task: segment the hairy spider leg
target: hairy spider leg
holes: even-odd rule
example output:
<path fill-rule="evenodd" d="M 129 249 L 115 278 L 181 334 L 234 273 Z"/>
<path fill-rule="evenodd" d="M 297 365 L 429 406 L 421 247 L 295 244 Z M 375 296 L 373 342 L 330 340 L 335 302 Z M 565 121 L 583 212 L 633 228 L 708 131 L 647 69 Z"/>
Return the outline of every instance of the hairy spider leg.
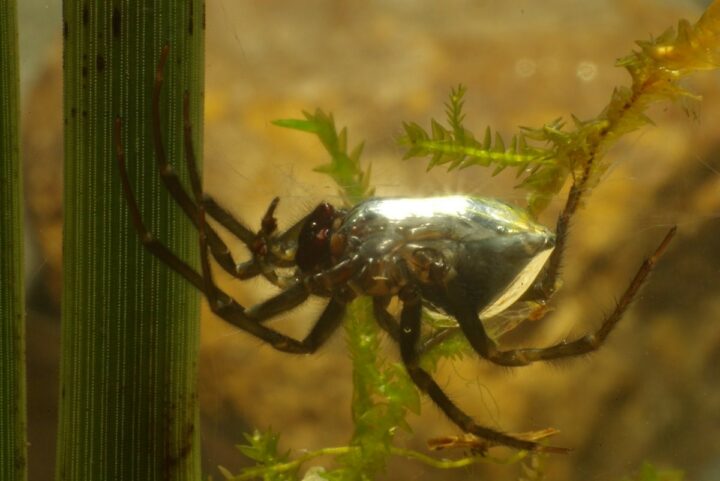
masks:
<path fill-rule="evenodd" d="M 566 247 L 567 238 L 571 219 L 579 206 L 583 191 L 577 182 L 573 181 L 564 206 L 557 219 L 555 230 L 555 246 L 546 264 L 538 276 L 536 281 L 521 298 L 521 300 L 534 300 L 546 304 L 555 293 L 558 287 L 558 279 L 560 274 L 561 266 Z"/>
<path fill-rule="evenodd" d="M 463 332 L 473 348 L 478 354 L 496 364 L 507 366 L 522 366 L 538 361 L 545 361 L 567 357 L 582 355 L 598 349 L 604 342 L 610 333 L 620 320 L 642 286 L 660 257 L 664 253 L 676 232 L 675 225 L 667 233 L 652 255 L 644 260 L 617 303 L 612 313 L 604 318 L 597 331 L 570 342 L 563 342 L 544 348 L 525 348 L 501 351 L 496 349 L 494 341 L 487 335 L 477 314 L 474 310 L 467 308 L 468 304 L 462 299 L 456 299 L 453 306 L 454 314 Z"/>
<path fill-rule="evenodd" d="M 591 167 L 590 162 L 585 168 L 579 181 L 574 179 L 564 206 L 557 219 L 555 230 L 555 245 L 552 253 L 535 281 L 525 293 L 517 301 L 535 301 L 541 304 L 540 310 L 534 311 L 534 316 L 527 319 L 535 321 L 545 316 L 552 309 L 547 309 L 548 303 L 558 289 L 558 280 L 566 247 L 567 239 L 571 220 L 580 205 L 580 201 L 584 192 L 583 186 L 587 181 Z M 421 351 L 425 353 L 461 331 L 460 327 L 448 327 L 437 330 L 422 346 Z"/>
<path fill-rule="evenodd" d="M 208 242 L 204 211 L 201 209 L 197 211 L 198 228 L 201 250 L 202 275 L 178 257 L 146 228 L 127 173 L 125 153 L 121 137 L 121 120 L 117 118 L 114 125 L 115 146 L 123 193 L 128 206 L 132 223 L 144 247 L 169 267 L 184 278 L 205 295 L 213 311 L 223 319 L 238 328 L 269 344 L 279 351 L 300 354 L 312 353 L 325 342 L 340 324 L 344 316 L 347 300 L 339 298 L 331 298 L 318 320 L 304 339 L 298 340 L 260 324 L 281 311 L 288 310 L 297 305 L 298 289 L 307 290 L 306 285 L 292 286 L 266 301 L 246 310 L 215 284 L 210 270 L 208 254 Z M 279 304 L 285 308 L 278 309 Z"/>
<path fill-rule="evenodd" d="M 400 294 L 402 304 L 400 327 L 400 348 L 402 360 L 411 379 L 418 388 L 427 394 L 452 422 L 465 432 L 478 436 L 492 443 L 529 451 L 559 453 L 567 453 L 569 449 L 541 445 L 532 441 L 519 439 L 492 429 L 478 425 L 475 421 L 458 407 L 447 395 L 427 371 L 420 367 L 420 343 L 422 303 L 419 293 L 415 288 L 408 286 Z M 385 315 L 392 317 L 385 309 Z"/>
<path fill-rule="evenodd" d="M 207 240 L 208 226 L 205 216 L 205 207 L 202 201 L 204 197 L 192 140 L 192 126 L 189 116 L 189 95 L 186 90 L 183 97 L 183 123 L 184 151 L 188 172 L 190 172 L 190 184 L 194 196 L 198 219 L 198 230 L 201 243 L 201 256 L 207 251 Z M 249 310 L 244 310 L 247 316 L 259 322 L 269 319 L 280 313 L 285 312 L 303 303 L 309 296 L 309 289 L 303 284 L 298 282 L 285 289 L 278 294 L 263 302 L 254 306 Z M 262 221 L 262 234 L 270 235 L 276 228 L 276 223 L 274 217 L 274 211 L 279 199 L 275 198 L 271 203 Z M 206 295 L 212 291 L 214 284 L 207 281 L 212 279 L 210 268 L 207 269 L 209 277 L 202 273 L 206 283 L 204 291 Z"/>
<path fill-rule="evenodd" d="M 145 225 L 127 173 L 125 153 L 121 137 L 122 125 L 121 120 L 118 116 L 114 123 L 114 140 L 116 157 L 118 164 L 123 194 L 127 203 L 131 220 L 135 229 L 138 234 L 143 245 L 146 249 L 174 270 L 199 290 L 204 290 L 204 283 L 202 277 L 191 267 L 186 263 L 182 261 L 150 232 Z"/>
<path fill-rule="evenodd" d="M 231 324 L 257 336 L 280 351 L 299 354 L 309 354 L 315 352 L 321 345 L 325 343 L 341 324 L 345 314 L 347 301 L 332 297 L 309 333 L 300 341 L 254 322 L 247 323 L 248 313 L 254 312 L 258 319 L 252 319 L 259 321 L 267 319 L 278 313 L 286 311 L 299 304 L 298 299 L 294 294 L 301 288 L 304 292 L 300 297 L 304 300 L 308 296 L 306 286 L 299 283 L 289 287 L 284 291 L 258 306 L 253 307 L 245 311 L 242 306 L 219 288 L 214 282 L 208 255 L 208 248 L 205 230 L 204 209 L 199 207 L 199 235 L 202 275 L 205 286 L 203 290 L 212 312 Z M 288 306 L 288 299 L 292 305 Z"/>
<path fill-rule="evenodd" d="M 353 275 L 359 262 L 359 256 L 338 264 L 331 269 L 319 275 L 310 277 L 303 281 L 297 281 L 287 286 L 277 295 L 246 310 L 248 316 L 260 322 L 292 309 L 307 300 L 311 292 L 326 296 L 331 296 L 335 285 Z M 184 124 L 183 128 L 184 138 L 184 150 L 187 168 L 190 173 L 190 182 L 195 201 L 198 218 L 198 232 L 207 239 L 208 225 L 205 219 L 205 205 L 203 201 L 207 196 L 203 192 L 192 141 L 192 126 L 189 116 L 189 96 L 186 90 L 183 100 Z M 277 225 L 274 213 L 279 201 L 277 196 L 270 204 L 262 220 L 261 235 L 268 237 L 277 229 Z M 303 219 L 290 228 L 291 233 L 300 229 Z M 227 214 L 235 224 L 239 224 L 231 215 Z M 343 295 L 347 303 L 351 299 L 347 295 Z M 287 231 L 279 237 L 282 239 L 288 235 Z M 274 274 L 270 272 L 265 276 Z"/>
<path fill-rule="evenodd" d="M 258 322 L 295 307 L 306 299 L 310 293 L 308 284 L 299 282 L 292 285 L 267 301 L 247 311 L 214 283 L 208 252 L 207 235 L 207 227 L 202 199 L 203 195 L 199 178 L 191 182 L 197 205 L 200 252 L 202 275 L 205 285 L 204 292 L 212 312 L 232 324 L 238 326 L 245 324 L 249 313 L 254 313 Z M 271 329 L 267 329 L 264 334 L 265 340 L 271 343 L 275 349 L 298 353 L 312 353 L 325 343 L 340 325 L 345 315 L 347 300 L 331 297 L 327 305 L 307 335 L 300 342 Z M 190 169 L 196 169 L 191 142 L 187 142 L 186 159 Z M 274 202 L 269 210 L 267 215 L 272 216 Z M 190 134 L 190 126 L 186 125 L 186 133 Z"/>
<path fill-rule="evenodd" d="M 168 161 L 162 136 L 162 128 L 160 112 L 160 101 L 164 77 L 164 71 L 169 53 L 169 46 L 165 45 L 162 50 L 155 77 L 152 95 L 152 126 L 153 140 L 157 169 L 166 188 L 186 215 L 197 228 L 197 206 L 186 192 L 173 167 Z M 229 248 L 212 227 L 207 226 L 208 243 L 213 256 L 224 270 L 233 276 L 240 279 L 248 279 L 262 274 L 266 274 L 255 256 L 249 261 L 236 263 Z M 209 200 L 211 204 L 217 207 L 209 210 L 210 215 L 218 221 L 221 225 L 238 238 L 253 252 L 258 236 L 238 221 L 233 218 L 213 200 Z M 186 156 L 192 156 L 194 166 L 194 152 L 192 148 L 191 126 L 189 118 L 189 106 L 188 93 L 186 91 L 183 99 L 183 126 L 184 148 Z M 200 182 L 199 174 L 196 167 L 189 169 L 189 175 L 191 182 Z M 267 276 L 271 282 L 277 283 L 277 277 Z"/>
<path fill-rule="evenodd" d="M 387 308 L 391 299 L 390 297 L 373 297 L 373 309 L 374 317 L 381 328 L 388 333 L 393 340 L 399 343 L 401 339 L 400 330 L 400 326 L 395 317 L 388 312 Z"/>
<path fill-rule="evenodd" d="M 256 234 L 236 219 L 212 198 L 203 193 L 192 141 L 192 123 L 190 119 L 190 96 L 187 90 L 183 93 L 183 145 L 188 167 L 188 173 L 193 190 L 198 190 L 201 194 L 193 203 L 167 159 L 163 142 L 160 115 L 160 95 L 163 83 L 163 74 L 169 50 L 167 46 L 162 51 L 155 76 L 152 101 L 153 121 L 153 141 L 155 148 L 158 170 L 166 188 L 197 228 L 197 216 L 195 212 L 198 205 L 202 205 L 213 219 L 244 243 L 253 256 L 251 260 L 237 264 L 229 249 L 216 232 L 207 223 L 208 242 L 214 258 L 225 271 L 239 279 L 248 279 L 261 274 L 272 283 L 280 287 L 286 287 L 290 282 L 277 275 L 275 267 L 292 267 L 292 259 L 277 255 L 272 248 L 261 254 L 257 252 L 271 244 L 283 250 L 293 250 L 293 243 L 306 218 L 300 219 L 284 233 L 271 240 L 271 236 L 277 229 L 277 223 L 274 214 L 280 198 L 274 197 L 262 219 L 260 232 Z"/>
<path fill-rule="evenodd" d="M 269 281 L 279 287 L 285 287 L 288 282 L 275 272 L 275 267 L 291 267 L 295 265 L 292 256 L 277 255 L 277 251 L 284 252 L 294 252 L 298 233 L 309 216 L 305 216 L 281 234 L 272 238 L 260 236 L 262 241 L 272 245 L 263 257 L 264 263 L 257 256 L 246 262 L 248 266 L 238 267 L 238 271 L 245 271 L 250 267 L 258 271 L 256 275 L 261 273 Z M 240 222 L 226 209 L 219 204 L 210 196 L 204 193 L 203 195 L 202 204 L 208 214 L 233 235 L 244 242 L 251 252 L 257 248 L 258 236 L 254 236 L 252 241 L 247 242 L 243 236 L 248 229 Z"/>
<path fill-rule="evenodd" d="M 546 304 L 556 291 L 558 287 L 558 280 L 561 268 L 571 221 L 581 204 L 581 200 L 586 191 L 586 185 L 591 175 L 594 157 L 584 165 L 579 180 L 575 175 L 564 206 L 557 219 L 555 230 L 555 247 L 544 268 L 539 275 L 537 280 L 521 299 L 526 300 L 536 300 Z M 545 314 L 541 313 L 540 318 Z"/>
<path fill-rule="evenodd" d="M 197 227 L 198 223 L 196 206 L 185 191 L 173 167 L 168 161 L 162 135 L 162 128 L 160 112 L 160 99 L 164 76 L 164 70 L 169 52 L 169 45 L 162 48 L 160 59 L 156 71 L 153 87 L 151 104 L 152 116 L 152 127 L 153 147 L 155 152 L 156 166 L 165 187 L 193 224 Z M 251 262 L 238 265 L 234 260 L 229 249 L 213 229 L 208 229 L 208 241 L 213 255 L 223 269 L 232 275 L 243 279 L 253 277 L 260 274 L 260 269 Z M 250 236 L 254 237 L 253 233 L 247 230 Z"/>
<path fill-rule="evenodd" d="M 282 282 L 273 269 L 269 269 L 255 256 L 260 236 L 267 242 L 270 232 L 266 228 L 268 216 L 272 217 L 273 206 L 278 202 L 274 200 L 263 219 L 263 228 L 260 233 L 256 234 L 236 219 L 209 196 L 203 195 L 202 202 L 207 208 L 209 214 L 233 235 L 242 241 L 253 254 L 253 258 L 247 262 L 236 263 L 229 248 L 212 227 L 207 225 L 208 243 L 213 256 L 224 270 L 236 278 L 246 279 L 261 275 L 280 287 L 285 287 L 288 282 Z M 162 135 L 160 108 L 160 101 L 164 77 L 164 71 L 169 53 L 169 46 L 165 45 L 162 49 L 155 76 L 152 95 L 152 130 L 157 169 L 165 187 L 191 221 L 197 228 L 197 206 L 187 194 L 172 165 L 168 162 Z M 185 156 L 191 156 L 195 165 L 192 143 L 188 93 L 186 90 L 183 100 L 183 131 Z M 300 228 L 304 219 L 301 219 L 285 233 L 272 241 L 282 247 L 287 246 Z M 290 264 L 287 260 L 271 256 L 270 261 L 273 265 L 284 267 Z M 193 168 L 189 170 L 190 181 L 200 183 L 200 177 L 197 168 Z"/>

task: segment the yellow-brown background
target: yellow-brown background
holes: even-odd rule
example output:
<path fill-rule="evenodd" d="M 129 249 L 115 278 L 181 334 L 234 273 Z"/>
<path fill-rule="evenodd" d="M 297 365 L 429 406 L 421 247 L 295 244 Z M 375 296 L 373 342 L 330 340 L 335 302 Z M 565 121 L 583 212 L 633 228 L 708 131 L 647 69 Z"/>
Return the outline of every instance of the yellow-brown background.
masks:
<path fill-rule="evenodd" d="M 592 117 L 605 105 L 613 86 L 629 82 L 624 71 L 613 67 L 614 59 L 629 52 L 634 40 L 660 33 L 682 16 L 696 20 L 702 5 L 688 1 L 611 0 L 491 1 L 446 0 L 442 2 L 376 1 L 208 0 L 205 174 L 206 189 L 254 227 L 271 197 L 282 195 L 278 216 L 286 226 L 321 199 L 337 200 L 332 182 L 310 169 L 325 160 L 323 150 L 311 136 L 270 126 L 271 119 L 300 116 L 300 110 L 321 107 L 334 113 L 339 124 L 349 126 L 351 144 L 366 139 L 365 160 L 373 163 L 373 181 L 379 195 L 429 195 L 449 192 L 499 196 L 509 201 L 522 201 L 512 175 L 491 178 L 482 170 L 425 174 L 423 161 L 403 161 L 394 140 L 402 120 L 426 121 L 430 116 L 440 117 L 449 88 L 461 82 L 467 85 L 467 125 L 479 132 L 488 124 L 510 135 L 518 125 L 536 126 L 560 116 Z M 629 137 L 610 153 L 616 164 L 575 221 L 565 271 L 565 286 L 555 315 L 513 334 L 506 343 L 545 344 L 592 329 L 618 296 L 641 259 L 662 236 L 666 227 L 677 222 L 680 234 L 626 319 L 601 353 L 557 366 L 537 366 L 509 371 L 478 360 L 443 365 L 437 376 L 455 400 L 485 424 L 512 432 L 554 426 L 562 431 L 555 443 L 576 448 L 572 454 L 547 460 L 547 480 L 619 480 L 646 459 L 685 470 L 694 481 L 720 480 L 720 162 L 718 156 L 720 93 L 717 74 L 700 76 L 691 83 L 706 98 L 689 119 L 680 105 L 652 109 L 657 125 Z M 218 463 L 236 471 L 244 462 L 233 446 L 254 426 L 281 431 L 283 447 L 301 450 L 346 443 L 350 432 L 351 378 L 342 335 L 336 336 L 318 355 L 300 358 L 277 353 L 229 327 L 204 311 L 200 385 L 205 471 L 219 479 Z M 60 286 L 62 158 L 59 11 L 55 2 L 23 1 L 24 151 L 32 253 L 27 272 L 33 287 L 28 324 L 31 480 L 51 479 L 59 346 L 57 305 Z M 459 472 L 441 472 L 396 459 L 385 479 L 517 479 L 516 467 L 473 467 Z M 422 450 L 425 438 L 456 432 L 432 404 L 424 400 L 422 415 L 411 419 L 414 434 L 399 436 L 400 444 Z M 320 304 L 313 303 L 275 323 L 280 328 L 296 334 L 305 330 Z M 239 283 L 220 278 L 247 305 L 272 292 L 260 282 Z M 397 348 L 386 341 L 387 356 L 397 358 Z M 544 220 L 551 225 L 558 205 L 553 205 Z"/>

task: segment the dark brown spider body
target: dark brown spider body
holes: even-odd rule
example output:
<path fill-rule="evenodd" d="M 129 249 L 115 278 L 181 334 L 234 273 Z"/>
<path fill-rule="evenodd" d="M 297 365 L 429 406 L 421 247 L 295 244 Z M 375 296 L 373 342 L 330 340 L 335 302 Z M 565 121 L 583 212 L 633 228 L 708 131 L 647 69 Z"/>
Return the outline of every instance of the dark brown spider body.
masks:
<path fill-rule="evenodd" d="M 673 236 L 676 228 L 671 228 L 653 254 L 644 261 L 611 312 L 594 333 L 547 347 L 500 350 L 486 332 L 481 320 L 500 313 L 520 297 L 539 274 L 540 278 L 525 296 L 542 302 L 554 291 L 570 219 L 580 201 L 582 190 L 573 185 L 556 227 L 557 235 L 529 219 L 523 212 L 497 200 L 461 196 L 412 199 L 394 198 L 365 200 L 347 212 L 323 202 L 299 222 L 279 234 L 274 213 L 278 200 L 274 199 L 261 222 L 261 229 L 255 233 L 203 192 L 193 150 L 187 92 L 183 106 L 185 158 L 190 176 L 191 195 L 187 192 L 168 161 L 163 147 L 159 106 L 164 67 L 169 49 L 164 47 L 154 84 L 152 109 L 153 141 L 159 174 L 172 197 L 198 229 L 201 267 L 200 273 L 153 236 L 143 219 L 127 173 L 119 117 L 115 123 L 115 145 L 123 191 L 133 224 L 147 250 L 202 292 L 213 312 L 231 324 L 281 351 L 297 354 L 314 353 L 342 323 L 347 304 L 359 295 L 372 296 L 376 321 L 398 344 L 403 362 L 412 381 L 461 429 L 495 444 L 536 451 L 567 452 L 562 448 L 545 446 L 481 426 L 459 408 L 420 364 L 423 348 L 420 338 L 423 306 L 443 311 L 455 318 L 459 328 L 479 356 L 498 365 L 515 366 L 585 354 L 599 348 L 616 326 Z M 254 306 L 244 308 L 214 282 L 209 256 L 212 255 L 222 269 L 239 279 L 263 276 L 282 290 L 276 295 Z M 299 340 L 266 326 L 266 321 L 305 302 L 312 295 L 328 298 L 326 306 L 307 335 Z M 206 223 L 206 215 L 243 242 L 251 254 L 251 259 L 238 264 L 214 228 Z M 386 310 L 393 297 L 402 304 L 399 318 Z"/>
<path fill-rule="evenodd" d="M 331 230 L 344 217 L 344 211 L 338 211 L 331 204 L 324 202 L 318 205 L 304 220 L 298 234 L 295 262 L 299 269 L 304 273 L 312 273 L 329 268 L 332 262 Z"/>

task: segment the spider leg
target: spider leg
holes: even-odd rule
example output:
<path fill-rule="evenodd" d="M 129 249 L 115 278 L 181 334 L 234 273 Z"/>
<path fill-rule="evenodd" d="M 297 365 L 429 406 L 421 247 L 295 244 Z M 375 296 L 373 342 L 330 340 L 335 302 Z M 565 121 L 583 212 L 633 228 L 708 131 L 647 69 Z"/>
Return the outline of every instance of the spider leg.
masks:
<path fill-rule="evenodd" d="M 155 103 L 153 122 L 155 126 L 154 138 L 156 145 L 160 147 L 156 152 L 156 158 L 160 159 L 158 167 L 167 188 L 184 211 L 198 227 L 196 218 L 198 206 L 202 206 L 209 215 L 232 234 L 242 241 L 253 255 L 252 260 L 236 265 L 227 246 L 207 222 L 206 227 L 210 249 L 214 257 L 225 271 L 240 279 L 247 279 L 261 274 L 278 287 L 284 287 L 291 281 L 276 274 L 275 267 L 294 267 L 294 240 L 305 221 L 304 217 L 284 233 L 274 239 L 270 237 L 278 227 L 274 212 L 279 201 L 278 196 L 273 199 L 262 219 L 260 232 L 256 234 L 246 227 L 210 196 L 203 192 L 192 140 L 192 125 L 190 120 L 189 93 L 185 90 L 183 98 L 183 129 L 184 151 L 192 190 L 195 198 L 194 203 L 189 197 L 176 175 L 165 158 L 160 129 L 159 108 Z M 165 58 L 161 56 L 161 60 L 157 73 L 155 90 L 158 94 L 153 97 L 154 102 L 159 99 L 159 92 L 162 82 L 162 74 Z M 273 249 L 277 245 L 282 255 L 277 255 L 278 249 Z M 169 169 L 168 176 L 162 174 Z M 289 251 L 290 255 L 284 254 Z"/>
<path fill-rule="evenodd" d="M 332 333 L 342 321 L 347 301 L 332 298 L 318 320 L 305 339 L 299 341 L 260 324 L 264 320 L 283 310 L 278 308 L 278 304 L 282 304 L 287 309 L 292 308 L 300 297 L 304 299 L 308 295 L 300 296 L 295 289 L 290 288 L 267 301 L 246 311 L 227 294 L 214 284 L 210 271 L 208 255 L 208 244 L 204 221 L 204 211 L 200 211 L 197 218 L 200 235 L 203 276 L 178 257 L 146 228 L 127 173 L 125 153 L 121 139 L 121 120 L 117 117 L 114 124 L 115 148 L 123 193 L 128 206 L 131 220 L 145 248 L 204 294 L 210 303 L 211 308 L 229 323 L 271 345 L 278 350 L 293 353 L 310 353 L 316 350 Z M 258 318 L 251 317 L 248 313 L 254 313 Z"/>
<path fill-rule="evenodd" d="M 347 301 L 333 296 L 305 338 L 299 341 L 260 324 L 263 320 L 294 307 L 308 297 L 307 285 L 299 283 L 287 289 L 264 303 L 246 310 L 231 297 L 220 289 L 214 282 L 209 260 L 204 208 L 200 205 L 198 209 L 198 223 L 202 277 L 204 284 L 204 292 L 212 311 L 227 322 L 265 341 L 278 350 L 291 353 L 306 354 L 314 352 L 326 341 L 342 322 L 345 313 Z M 250 318 L 249 313 L 256 313 L 260 318 Z"/>
<path fill-rule="evenodd" d="M 571 187 L 565 205 L 559 215 L 556 223 L 555 234 L 555 247 L 537 281 L 524 298 L 534 300 L 540 300 L 545 301 L 552 297 L 558 286 L 558 279 L 565 250 L 567 238 L 571 220 L 580 204 L 580 202 L 583 192 L 582 188 L 575 181 Z"/>
<path fill-rule="evenodd" d="M 389 334 L 391 338 L 397 342 L 400 342 L 401 337 L 400 330 L 400 326 L 394 316 L 390 314 L 387 310 L 390 298 L 386 297 L 373 297 L 373 306 L 374 316 L 380 327 Z"/>
<path fill-rule="evenodd" d="M 122 188 L 125 199 L 128 206 L 131 220 L 145 248 L 188 281 L 199 290 L 204 290 L 203 278 L 191 267 L 179 258 L 150 232 L 144 224 L 136 198 L 133 192 L 127 172 L 125 154 L 121 138 L 121 118 L 116 118 L 114 125 L 116 156 L 118 162 Z"/>
<path fill-rule="evenodd" d="M 151 108 L 152 112 L 152 127 L 153 147 L 155 151 L 156 166 L 165 187 L 189 219 L 197 228 L 197 208 L 185 190 L 172 165 L 168 162 L 162 135 L 162 129 L 160 111 L 160 98 L 164 77 L 164 69 L 169 53 L 169 46 L 165 45 L 162 50 L 155 77 L 152 94 Z M 233 276 L 244 279 L 256 276 L 260 273 L 260 269 L 251 262 L 247 263 L 236 264 L 229 249 L 213 229 L 208 229 L 208 242 L 213 255 L 221 267 Z M 190 175 L 199 178 L 197 172 L 190 171 Z M 189 142 L 186 137 L 185 143 Z"/>
<path fill-rule="evenodd" d="M 615 308 L 611 314 L 605 317 L 597 331 L 570 342 L 563 342 L 544 348 L 526 348 L 503 351 L 497 350 L 494 343 L 486 334 L 476 312 L 467 309 L 461 302 L 457 310 L 457 319 L 465 335 L 472 346 L 480 355 L 497 364 L 508 366 L 518 366 L 525 365 L 538 361 L 544 361 L 585 354 L 598 349 L 604 342 L 610 333 L 620 320 L 642 286 L 660 257 L 667 248 L 676 231 L 676 226 L 670 229 L 652 255 L 643 261 L 635 275 L 618 301 Z"/>
<path fill-rule="evenodd" d="M 303 283 L 299 282 L 289 286 L 276 295 L 260 303 L 253 305 L 245 310 L 246 315 L 259 322 L 263 322 L 277 315 L 290 310 L 298 306 L 308 299 L 310 294 L 306 286 Z"/>
<path fill-rule="evenodd" d="M 274 267 L 294 267 L 294 254 L 296 247 L 296 241 L 299 231 L 307 220 L 307 216 L 303 217 L 284 232 L 276 237 L 270 238 L 269 233 L 262 232 L 260 237 L 252 233 L 225 208 L 219 204 L 216 200 L 207 194 L 203 193 L 201 202 L 207 213 L 232 234 L 246 244 L 249 250 L 258 256 L 260 248 L 259 242 L 265 242 L 267 253 L 259 256 L 269 258 L 269 262 L 260 262 L 257 256 L 246 264 L 252 264 L 253 269 L 261 273 L 272 283 L 280 287 L 284 287 L 283 277 L 276 275 Z M 276 196 L 263 218 L 263 227 L 268 224 L 267 220 L 271 215 L 278 200 Z M 270 244 L 269 249 L 266 244 Z M 238 271 L 242 270 L 238 266 Z"/>
<path fill-rule="evenodd" d="M 558 280 L 561 268 L 571 221 L 581 204 L 582 198 L 587 191 L 586 186 L 591 174 L 594 159 L 591 159 L 584 167 L 582 173 L 577 177 L 573 174 L 573 181 L 564 206 L 557 218 L 555 232 L 555 247 L 543 270 L 534 284 L 521 299 L 525 300 L 537 300 L 545 302 L 551 298 L 558 288 Z"/>
<path fill-rule="evenodd" d="M 421 368 L 419 364 L 419 350 L 421 327 L 421 313 L 422 305 L 419 293 L 414 289 L 410 287 L 401 292 L 401 298 L 403 304 L 401 315 L 400 343 L 401 357 L 409 375 L 418 388 L 427 394 L 431 399 L 445 414 L 450 420 L 465 432 L 475 435 L 496 444 L 512 447 L 517 449 L 544 452 L 564 453 L 568 451 L 562 448 L 543 446 L 531 441 L 519 439 L 492 429 L 478 425 L 473 419 L 457 407 L 427 371 Z"/>

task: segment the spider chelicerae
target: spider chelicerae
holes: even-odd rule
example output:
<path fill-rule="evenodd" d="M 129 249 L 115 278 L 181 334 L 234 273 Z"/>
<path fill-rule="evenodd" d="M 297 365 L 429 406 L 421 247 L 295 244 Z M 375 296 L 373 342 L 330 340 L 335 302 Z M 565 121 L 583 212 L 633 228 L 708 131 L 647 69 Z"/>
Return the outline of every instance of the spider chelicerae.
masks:
<path fill-rule="evenodd" d="M 376 321 L 400 347 L 400 355 L 411 379 L 460 429 L 494 444 L 532 451 L 565 452 L 564 448 L 547 446 L 481 426 L 455 404 L 419 362 L 423 347 L 421 343 L 421 317 L 423 307 L 455 317 L 462 332 L 478 355 L 501 366 L 517 366 L 585 354 L 598 349 L 621 318 L 673 236 L 676 228 L 671 228 L 653 254 L 643 262 L 613 310 L 594 333 L 549 347 L 500 350 L 486 332 L 481 320 L 497 315 L 519 300 L 531 300 L 543 305 L 555 290 L 570 219 L 577 208 L 583 191 L 574 183 L 557 222 L 555 233 L 534 222 L 521 210 L 496 200 L 461 196 L 425 198 L 372 198 L 346 210 L 324 202 L 284 232 L 278 232 L 275 216 L 278 198 L 272 201 L 255 233 L 203 191 L 192 145 L 187 91 L 183 101 L 184 155 L 188 167 L 192 195 L 186 191 L 166 157 L 161 131 L 160 96 L 169 49 L 164 47 L 158 66 L 152 94 L 152 130 L 157 168 L 168 191 L 199 232 L 201 272 L 195 270 L 151 234 L 144 222 L 127 174 L 120 119 L 116 119 L 114 131 L 117 158 L 123 190 L 133 224 L 145 248 L 203 293 L 212 311 L 227 322 L 282 351 L 297 354 L 314 353 L 342 323 L 347 304 L 358 296 L 372 296 Z M 223 269 L 239 280 L 262 276 L 280 288 L 279 294 L 246 309 L 214 283 L 209 257 L 210 253 Z M 304 303 L 311 295 L 329 299 L 326 306 L 304 339 L 294 339 L 266 326 L 265 322 Z M 207 215 L 245 244 L 253 257 L 248 261 L 237 264 L 223 240 L 206 220 Z M 387 308 L 394 297 L 401 305 L 399 320 Z"/>

